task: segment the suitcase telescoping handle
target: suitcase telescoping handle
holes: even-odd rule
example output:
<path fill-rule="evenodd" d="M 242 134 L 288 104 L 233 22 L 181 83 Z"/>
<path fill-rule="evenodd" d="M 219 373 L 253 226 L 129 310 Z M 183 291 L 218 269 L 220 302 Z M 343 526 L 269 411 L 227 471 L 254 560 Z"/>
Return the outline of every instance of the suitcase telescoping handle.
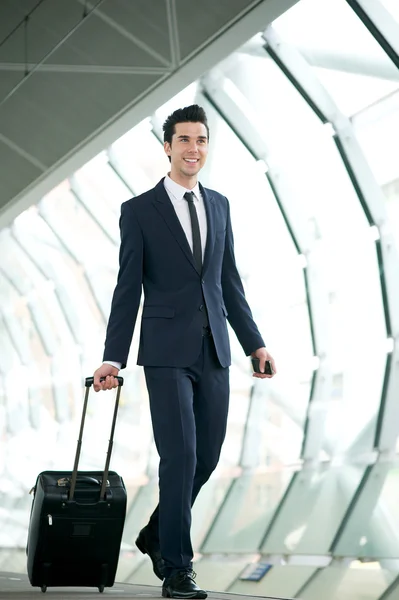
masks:
<path fill-rule="evenodd" d="M 73 471 L 72 473 L 70 490 L 68 499 L 73 500 L 78 476 L 78 467 L 80 456 L 84 426 L 90 389 L 94 382 L 94 377 L 88 377 L 85 381 L 85 388 L 86 388 L 81 422 Z M 114 410 L 110 436 L 103 476 L 101 489 L 100 498 L 105 498 L 106 488 L 113 443 L 114 433 L 120 398 L 121 389 L 124 381 L 122 377 L 118 376 L 117 378 L 119 384 L 117 390 Z M 104 377 L 100 380 L 103 381 Z"/>

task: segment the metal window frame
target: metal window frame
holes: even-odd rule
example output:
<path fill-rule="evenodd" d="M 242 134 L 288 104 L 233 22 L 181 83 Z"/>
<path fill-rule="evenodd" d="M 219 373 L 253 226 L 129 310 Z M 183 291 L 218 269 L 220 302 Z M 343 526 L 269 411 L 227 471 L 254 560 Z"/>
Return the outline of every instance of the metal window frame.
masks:
<path fill-rule="evenodd" d="M 381 294 L 384 310 L 386 334 L 394 339 L 394 348 L 392 356 L 387 355 L 385 372 L 374 440 L 374 449 L 383 452 L 392 452 L 399 432 L 399 408 L 395 399 L 399 390 L 399 346 L 397 342 L 399 335 L 399 281 L 397 277 L 399 259 L 384 202 L 384 196 L 364 156 L 350 119 L 343 115 L 308 64 L 298 51 L 286 43 L 278 35 L 270 25 L 263 34 L 265 49 L 290 80 L 301 95 L 324 121 L 331 124 L 335 132 L 333 138 L 370 226 L 374 226 L 378 229 L 379 237 L 376 241 L 376 255 L 379 267 Z"/>

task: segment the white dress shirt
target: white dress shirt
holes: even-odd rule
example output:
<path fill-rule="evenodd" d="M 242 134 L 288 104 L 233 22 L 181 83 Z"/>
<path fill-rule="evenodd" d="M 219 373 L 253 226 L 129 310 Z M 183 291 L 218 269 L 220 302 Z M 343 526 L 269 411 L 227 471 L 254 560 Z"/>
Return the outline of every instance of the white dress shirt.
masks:
<path fill-rule="evenodd" d="M 184 197 L 185 192 L 194 192 L 194 203 L 197 212 L 199 224 L 201 240 L 202 260 L 204 260 L 205 247 L 207 235 L 207 223 L 205 206 L 200 191 L 198 182 L 192 190 L 187 189 L 174 181 L 167 175 L 164 181 L 164 186 L 175 210 L 177 216 L 183 229 L 191 249 L 193 252 L 193 247 L 192 230 L 188 204 Z"/>
<path fill-rule="evenodd" d="M 183 196 L 187 192 L 194 192 L 194 203 L 197 212 L 199 224 L 201 240 L 202 260 L 204 260 L 205 248 L 207 236 L 207 222 L 205 206 L 203 199 L 201 195 L 198 182 L 192 190 L 189 190 L 172 180 L 168 173 L 164 180 L 164 187 L 170 199 L 177 216 L 185 234 L 191 250 L 193 251 L 192 229 L 188 203 Z M 121 363 L 110 361 L 105 361 L 104 364 L 110 364 L 118 369 L 121 369 Z"/>

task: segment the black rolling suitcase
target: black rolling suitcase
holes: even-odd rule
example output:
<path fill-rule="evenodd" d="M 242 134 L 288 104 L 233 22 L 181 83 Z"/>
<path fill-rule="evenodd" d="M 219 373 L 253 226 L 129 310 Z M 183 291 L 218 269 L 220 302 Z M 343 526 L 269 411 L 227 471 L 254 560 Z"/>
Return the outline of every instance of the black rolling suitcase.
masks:
<path fill-rule="evenodd" d="M 115 426 L 123 377 L 119 377 L 117 392 L 106 462 L 104 471 L 78 471 L 78 467 L 89 392 L 93 382 L 93 377 L 85 379 L 86 390 L 74 467 L 73 471 L 44 471 L 38 475 L 35 487 L 29 527 L 27 547 L 27 562 L 29 581 L 34 586 L 39 586 L 44 593 L 48 586 L 88 586 L 98 587 L 100 592 L 114 584 L 125 518 L 127 497 L 123 479 L 116 473 L 109 470 Z"/>

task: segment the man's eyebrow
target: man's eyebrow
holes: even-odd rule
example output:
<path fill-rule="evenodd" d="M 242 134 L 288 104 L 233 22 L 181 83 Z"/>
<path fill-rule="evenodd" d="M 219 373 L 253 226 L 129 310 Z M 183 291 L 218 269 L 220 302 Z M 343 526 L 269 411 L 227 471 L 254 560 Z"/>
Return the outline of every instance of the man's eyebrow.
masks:
<path fill-rule="evenodd" d="M 181 134 L 183 135 L 179 135 L 178 138 L 179 139 L 184 138 L 188 138 L 193 137 L 195 136 L 191 136 L 187 134 Z M 206 140 L 208 139 L 207 136 L 197 136 L 197 139 L 202 139 Z"/>

